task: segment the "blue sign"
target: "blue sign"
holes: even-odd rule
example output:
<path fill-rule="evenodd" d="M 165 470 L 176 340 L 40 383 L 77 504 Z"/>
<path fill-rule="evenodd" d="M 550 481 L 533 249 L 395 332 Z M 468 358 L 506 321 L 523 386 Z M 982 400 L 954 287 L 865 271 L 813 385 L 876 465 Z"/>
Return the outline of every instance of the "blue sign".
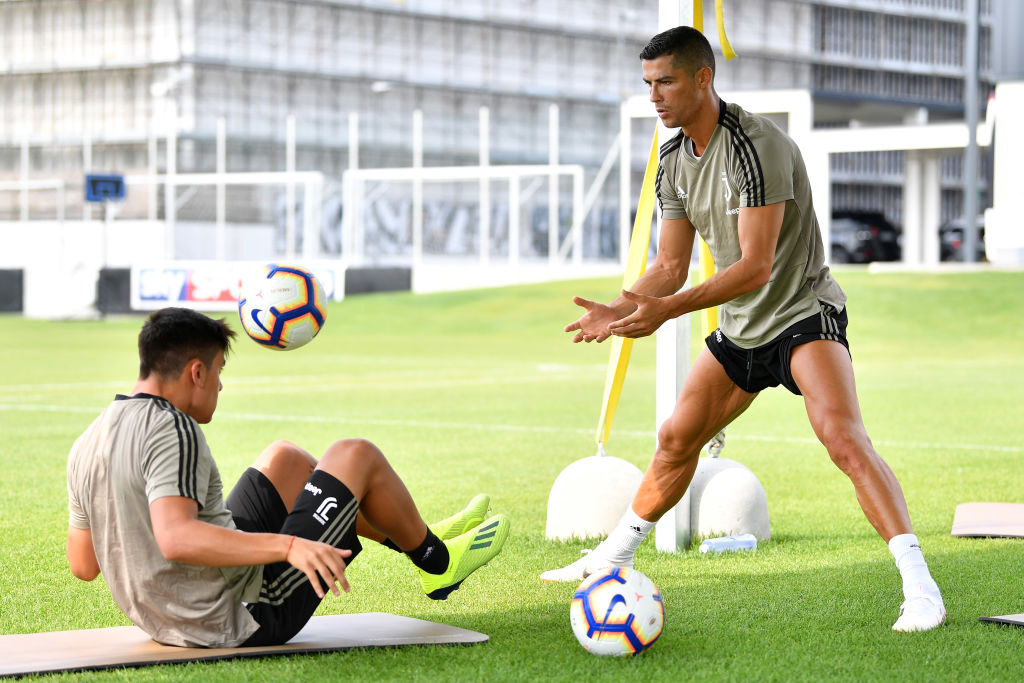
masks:
<path fill-rule="evenodd" d="M 87 174 L 85 180 L 85 201 L 92 202 L 119 201 L 125 199 L 125 183 L 122 175 L 105 175 Z"/>

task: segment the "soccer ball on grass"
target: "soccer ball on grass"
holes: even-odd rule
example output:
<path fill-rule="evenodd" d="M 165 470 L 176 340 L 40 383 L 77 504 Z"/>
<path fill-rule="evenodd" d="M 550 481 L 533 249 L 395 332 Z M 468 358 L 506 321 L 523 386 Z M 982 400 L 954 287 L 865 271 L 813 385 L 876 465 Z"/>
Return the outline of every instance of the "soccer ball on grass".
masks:
<path fill-rule="evenodd" d="M 315 337 L 325 323 L 327 312 L 327 300 L 324 288 L 312 272 L 297 266 L 268 264 L 243 281 L 238 302 L 239 317 L 244 330 L 249 337 L 262 346 L 282 350 L 291 350 L 305 345 Z"/>
<path fill-rule="evenodd" d="M 613 567 L 589 576 L 581 583 L 573 595 L 570 607 L 570 620 L 574 634 L 582 646 L 593 654 L 605 656 L 630 656 L 650 648 L 662 633 L 664 622 L 664 610 L 660 591 L 648 577 L 636 570 L 622 567 Z"/>

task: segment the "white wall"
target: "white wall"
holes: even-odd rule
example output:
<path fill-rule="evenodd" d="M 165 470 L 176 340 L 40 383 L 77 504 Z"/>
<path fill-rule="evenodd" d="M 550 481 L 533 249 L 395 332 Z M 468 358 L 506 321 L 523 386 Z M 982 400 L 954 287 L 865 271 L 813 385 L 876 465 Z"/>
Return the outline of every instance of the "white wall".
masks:
<path fill-rule="evenodd" d="M 1024 173 L 1024 161 L 1021 156 L 1021 150 L 1024 146 L 1024 134 L 1019 124 L 1019 113 L 1024 111 L 1024 81 L 1000 83 L 996 89 L 997 114 L 996 133 L 994 138 L 993 207 L 985 212 L 985 245 L 987 258 L 994 264 L 1017 266 L 1024 264 L 1024 228 L 1021 224 L 1019 209 L 1020 180 Z"/>
<path fill-rule="evenodd" d="M 102 221 L 33 221 L 28 223 L 0 222 L 0 268 L 24 268 L 24 314 L 28 317 L 50 318 L 89 317 L 96 315 L 96 285 L 100 269 L 104 267 L 126 267 L 143 255 L 163 256 L 163 224 L 140 221 L 116 222 L 107 227 Z"/>
<path fill-rule="evenodd" d="M 0 268 L 28 268 L 42 264 L 59 270 L 84 266 L 95 267 L 127 267 L 144 255 L 163 258 L 163 223 L 143 221 L 113 221 L 108 228 L 102 220 L 88 221 L 31 221 L 25 224 L 17 221 L 0 222 Z"/>

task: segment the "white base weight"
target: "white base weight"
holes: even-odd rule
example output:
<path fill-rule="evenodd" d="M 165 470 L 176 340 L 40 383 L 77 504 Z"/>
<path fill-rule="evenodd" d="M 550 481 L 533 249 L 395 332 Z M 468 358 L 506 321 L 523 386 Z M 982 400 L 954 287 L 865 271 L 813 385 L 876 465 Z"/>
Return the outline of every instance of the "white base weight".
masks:
<path fill-rule="evenodd" d="M 677 505 L 663 516 L 656 526 L 656 545 L 659 550 L 670 552 L 688 548 L 692 537 L 710 537 L 751 533 L 761 542 L 770 539 L 770 523 L 766 493 L 756 476 L 745 465 L 729 459 L 704 457 L 699 460 L 696 472 L 686 493 Z"/>
<path fill-rule="evenodd" d="M 546 531 L 547 539 L 564 540 L 606 537 L 614 528 L 632 501 L 643 475 L 640 469 L 627 461 L 609 456 L 592 456 L 572 462 L 559 474 L 552 486 L 548 501 Z"/>

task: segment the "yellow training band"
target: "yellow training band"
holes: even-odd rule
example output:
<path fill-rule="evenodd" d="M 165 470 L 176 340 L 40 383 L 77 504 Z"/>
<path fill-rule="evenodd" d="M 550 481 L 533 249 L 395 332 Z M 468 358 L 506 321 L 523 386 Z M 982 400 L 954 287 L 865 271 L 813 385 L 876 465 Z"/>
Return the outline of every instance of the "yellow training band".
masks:
<path fill-rule="evenodd" d="M 727 61 L 737 56 L 730 44 L 726 35 L 724 24 L 724 0 L 716 0 L 715 5 L 715 10 L 720 46 Z M 693 27 L 703 33 L 703 0 L 693 0 Z"/>
<path fill-rule="evenodd" d="M 715 274 L 715 265 L 709 247 L 705 241 L 698 234 L 699 248 L 699 270 L 696 285 L 703 283 Z M 717 307 L 712 306 L 702 310 L 701 317 L 703 337 L 710 335 L 718 326 Z"/>
<path fill-rule="evenodd" d="M 658 135 L 656 127 L 654 134 L 634 223 L 622 288 L 629 290 L 645 271 L 650 243 L 650 236 L 656 200 L 655 179 L 658 168 Z M 611 339 L 611 351 L 607 373 L 601 413 L 596 434 L 597 445 L 607 443 L 613 419 L 624 381 L 634 340 L 613 335 Z"/>
<path fill-rule="evenodd" d="M 715 6 L 716 18 L 720 44 L 726 60 L 729 60 L 737 56 L 735 52 L 732 48 L 725 33 L 724 20 L 724 0 L 716 0 Z"/>

